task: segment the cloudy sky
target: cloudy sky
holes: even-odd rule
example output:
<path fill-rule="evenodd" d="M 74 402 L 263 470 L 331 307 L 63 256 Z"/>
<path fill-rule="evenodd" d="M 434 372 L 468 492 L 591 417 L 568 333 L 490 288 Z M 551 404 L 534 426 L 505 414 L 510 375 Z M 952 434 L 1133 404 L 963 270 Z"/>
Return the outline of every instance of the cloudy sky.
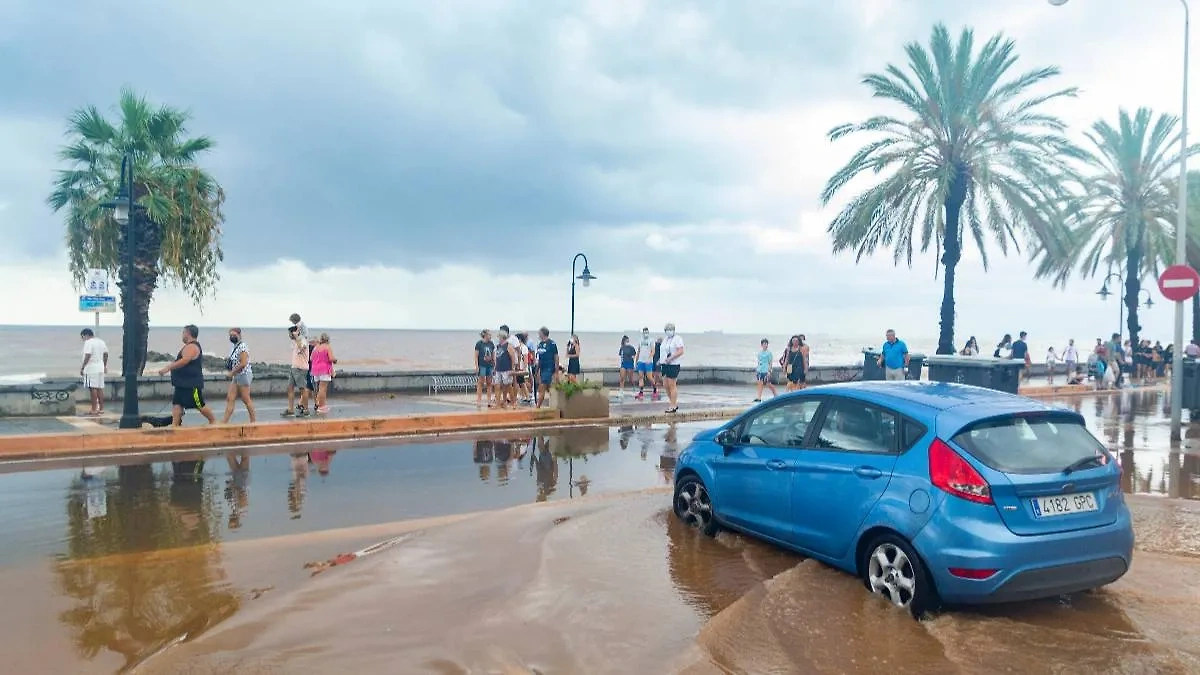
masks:
<path fill-rule="evenodd" d="M 568 320 L 570 263 L 576 251 L 586 252 L 598 281 L 577 296 L 580 329 L 619 330 L 674 319 L 683 330 L 875 333 L 884 323 L 912 336 L 935 336 L 941 289 L 933 253 L 895 269 L 888 254 L 856 265 L 852 256 L 832 257 L 825 229 L 840 203 L 823 210 L 817 198 L 825 180 L 858 147 L 855 138 L 831 144 L 824 135 L 835 124 L 893 110 L 870 99 L 859 77 L 903 60 L 903 43 L 927 39 L 933 23 L 974 27 L 981 38 L 1002 30 L 1018 42 L 1019 71 L 1056 63 L 1083 94 L 1052 109 L 1078 129 L 1125 106 L 1179 112 L 1183 15 L 1175 0 L 1074 0 L 1056 9 L 1043 0 L 465 0 L 230 1 L 195 3 L 0 0 L 0 236 L 0 323 L 70 324 L 81 320 L 64 258 L 62 221 L 45 206 L 68 113 L 85 103 L 110 108 L 122 85 L 193 112 L 192 131 L 212 136 L 219 146 L 204 162 L 227 189 L 226 260 L 217 294 L 199 309 L 171 288 L 160 291 L 151 310 L 154 324 L 269 325 L 296 309 L 321 326 L 463 328 L 508 323 L 565 327 Z M 1098 281 L 1076 281 L 1065 292 L 1036 281 L 1021 256 L 995 261 L 987 274 L 970 253 L 959 273 L 959 333 L 989 336 L 1024 328 L 1042 335 L 1086 337 L 1112 330 L 1118 308 L 1095 297 Z M 1142 323 L 1154 337 L 1169 338 L 1171 310 L 1164 304 L 1150 311 Z"/>

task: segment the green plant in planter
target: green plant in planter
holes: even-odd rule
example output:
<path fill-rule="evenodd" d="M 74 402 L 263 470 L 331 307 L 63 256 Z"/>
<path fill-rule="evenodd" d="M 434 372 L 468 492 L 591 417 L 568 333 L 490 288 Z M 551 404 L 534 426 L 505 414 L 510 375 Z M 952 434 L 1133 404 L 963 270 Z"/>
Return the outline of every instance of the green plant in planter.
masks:
<path fill-rule="evenodd" d="M 577 381 L 563 380 L 554 385 L 555 390 L 561 393 L 564 397 L 568 399 L 578 393 L 591 390 L 599 391 L 602 388 L 600 383 L 589 381 Z"/>

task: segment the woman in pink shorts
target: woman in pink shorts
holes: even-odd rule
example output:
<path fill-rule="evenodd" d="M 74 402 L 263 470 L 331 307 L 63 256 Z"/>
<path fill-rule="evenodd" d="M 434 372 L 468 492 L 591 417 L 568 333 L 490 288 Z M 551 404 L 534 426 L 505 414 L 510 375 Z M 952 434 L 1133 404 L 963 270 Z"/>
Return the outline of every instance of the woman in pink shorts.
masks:
<path fill-rule="evenodd" d="M 327 392 L 333 377 L 333 365 L 337 363 L 331 346 L 329 337 L 327 333 L 321 333 L 311 355 L 311 371 L 313 378 L 317 385 L 317 392 L 315 404 L 317 413 L 329 413 L 327 402 Z"/>

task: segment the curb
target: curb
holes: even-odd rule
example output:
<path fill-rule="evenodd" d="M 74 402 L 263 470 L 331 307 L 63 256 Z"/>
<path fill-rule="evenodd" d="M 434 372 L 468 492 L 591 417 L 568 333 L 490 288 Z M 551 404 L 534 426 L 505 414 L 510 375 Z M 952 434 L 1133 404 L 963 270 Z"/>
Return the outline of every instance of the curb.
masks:
<path fill-rule="evenodd" d="M 267 422 L 251 425 L 227 425 L 111 431 L 104 433 L 85 432 L 0 436 L 0 461 L 10 461 L 128 454 L 140 452 L 233 447 L 323 441 L 348 441 L 373 438 L 423 436 L 438 436 L 451 433 L 480 432 L 518 427 L 537 428 L 593 426 L 618 426 L 731 419 L 748 410 L 749 406 L 687 411 L 672 414 L 654 413 L 565 420 L 551 409 L 523 410 L 310 420 L 302 422 Z M 1033 398 L 1091 395 L 1115 395 L 1127 390 L 1095 390 L 1083 385 L 1063 385 L 1051 387 L 1037 387 L 1022 391 L 1021 395 Z M 1161 391 L 1162 387 L 1147 387 L 1139 391 Z"/>

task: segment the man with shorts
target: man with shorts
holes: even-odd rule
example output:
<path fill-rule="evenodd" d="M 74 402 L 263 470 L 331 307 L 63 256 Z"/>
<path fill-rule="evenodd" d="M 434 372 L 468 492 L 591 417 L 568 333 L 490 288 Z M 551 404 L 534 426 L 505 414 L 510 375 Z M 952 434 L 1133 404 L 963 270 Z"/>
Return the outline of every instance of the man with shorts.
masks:
<path fill-rule="evenodd" d="M 653 386 L 655 355 L 655 344 L 651 338 L 648 327 L 643 327 L 642 334 L 637 350 L 637 358 L 636 369 L 639 379 L 639 391 L 635 398 L 639 400 L 644 399 L 644 390 L 648 379 Z"/>
<path fill-rule="evenodd" d="M 678 413 L 678 396 L 677 381 L 680 371 L 682 358 L 684 354 L 684 345 L 683 340 L 675 331 L 675 324 L 667 323 L 664 328 L 665 336 L 661 349 L 662 358 L 661 365 L 662 376 L 667 393 L 670 405 L 666 413 Z"/>
<path fill-rule="evenodd" d="M 550 333 L 548 327 L 542 327 L 539 331 L 540 340 L 535 351 L 537 359 L 539 384 L 537 405 L 538 409 L 544 406 L 549 389 L 560 366 L 559 352 L 556 344 L 550 337 Z"/>
<path fill-rule="evenodd" d="M 494 389 L 492 385 L 495 363 L 495 345 L 492 341 L 489 329 L 483 329 L 480 334 L 480 338 L 474 346 L 474 356 L 477 379 L 477 407 L 481 407 L 486 395 L 488 406 L 492 406 Z"/>
<path fill-rule="evenodd" d="M 280 415 L 284 417 L 290 417 L 296 415 L 307 416 L 309 395 L 308 381 L 310 369 L 310 351 L 308 341 L 301 332 L 299 325 L 291 325 L 288 330 L 291 343 L 290 349 L 291 353 L 290 366 L 288 373 L 287 408 Z M 299 407 L 295 407 L 297 392 L 299 392 Z"/>
<path fill-rule="evenodd" d="M 106 373 L 109 356 L 108 349 L 104 341 L 96 337 L 92 329 L 86 327 L 80 333 L 83 344 L 82 354 L 83 358 L 80 371 L 84 386 L 89 390 L 91 406 L 89 414 L 93 416 L 102 415 L 104 411 L 104 377 Z"/>
<path fill-rule="evenodd" d="M 173 388 L 172 409 L 174 426 L 181 426 L 185 409 L 196 409 L 212 424 L 216 423 L 215 417 L 207 406 L 203 396 L 204 378 L 202 362 L 203 351 L 198 339 L 199 328 L 193 324 L 183 327 L 182 336 L 183 347 L 177 355 L 176 360 L 158 371 L 159 376 L 170 373 Z"/>
<path fill-rule="evenodd" d="M 906 372 L 911 358 L 906 344 L 897 338 L 894 330 L 888 329 L 885 335 L 885 339 L 881 351 L 881 355 L 878 359 L 878 364 L 885 369 L 885 379 L 889 381 L 897 380 L 902 381 L 906 379 Z"/>

